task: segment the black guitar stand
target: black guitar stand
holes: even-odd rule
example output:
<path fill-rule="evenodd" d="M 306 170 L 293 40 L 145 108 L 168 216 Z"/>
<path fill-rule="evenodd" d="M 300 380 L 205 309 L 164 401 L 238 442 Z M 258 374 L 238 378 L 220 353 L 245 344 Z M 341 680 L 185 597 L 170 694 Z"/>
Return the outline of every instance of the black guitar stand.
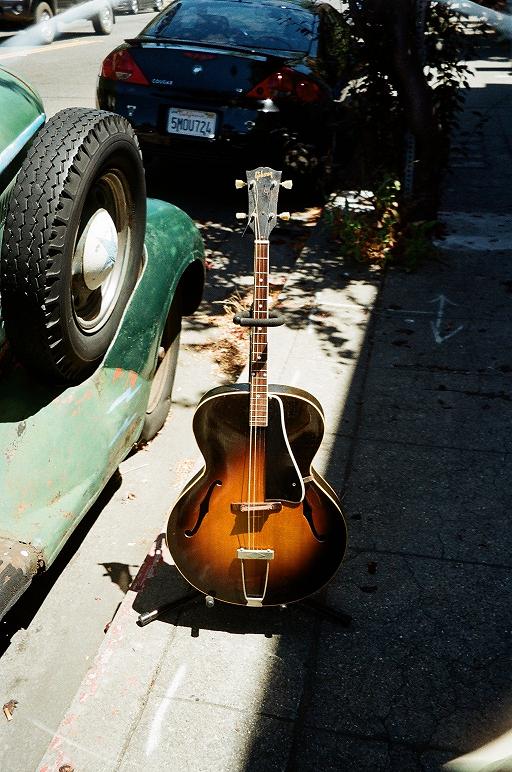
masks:
<path fill-rule="evenodd" d="M 142 627 L 157 619 L 164 614 L 173 611 L 181 609 L 198 600 L 204 595 L 197 590 L 193 590 L 188 593 L 172 601 L 166 603 L 158 607 L 151 611 L 141 613 L 137 620 L 137 626 Z M 214 599 L 210 596 L 205 596 L 205 604 L 208 608 L 212 608 L 214 604 Z"/>
<path fill-rule="evenodd" d="M 140 614 L 137 620 L 137 625 L 142 627 L 157 619 L 161 616 L 169 612 L 181 609 L 204 598 L 206 607 L 210 609 L 214 607 L 215 603 L 214 597 L 210 595 L 204 596 L 199 590 L 192 590 L 192 591 L 151 611 Z M 337 622 L 344 627 L 350 626 L 352 620 L 352 616 L 342 611 L 337 610 L 318 601 L 313 598 L 306 598 L 290 605 L 304 607 L 322 618 Z M 277 607 L 283 610 L 288 608 L 289 604 L 283 604 Z M 277 608 L 269 606 L 265 608 Z"/>

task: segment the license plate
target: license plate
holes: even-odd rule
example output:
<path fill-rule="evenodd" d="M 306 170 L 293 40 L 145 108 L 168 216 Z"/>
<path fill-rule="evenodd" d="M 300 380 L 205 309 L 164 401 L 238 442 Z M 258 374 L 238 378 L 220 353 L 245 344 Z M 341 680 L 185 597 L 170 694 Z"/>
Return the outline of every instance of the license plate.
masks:
<path fill-rule="evenodd" d="M 216 114 L 212 112 L 208 112 L 171 108 L 169 111 L 167 129 L 169 133 L 196 137 L 209 138 L 214 138 L 215 134 L 216 120 Z"/>

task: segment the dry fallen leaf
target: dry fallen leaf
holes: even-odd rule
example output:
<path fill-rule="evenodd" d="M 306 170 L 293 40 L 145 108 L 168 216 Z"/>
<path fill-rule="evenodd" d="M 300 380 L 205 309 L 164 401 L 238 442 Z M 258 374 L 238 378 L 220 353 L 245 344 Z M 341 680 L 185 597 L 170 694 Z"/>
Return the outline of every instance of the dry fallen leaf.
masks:
<path fill-rule="evenodd" d="M 3 711 L 5 716 L 8 721 L 11 721 L 13 717 L 13 712 L 15 709 L 18 703 L 16 700 L 11 700 L 4 704 L 3 707 Z"/>

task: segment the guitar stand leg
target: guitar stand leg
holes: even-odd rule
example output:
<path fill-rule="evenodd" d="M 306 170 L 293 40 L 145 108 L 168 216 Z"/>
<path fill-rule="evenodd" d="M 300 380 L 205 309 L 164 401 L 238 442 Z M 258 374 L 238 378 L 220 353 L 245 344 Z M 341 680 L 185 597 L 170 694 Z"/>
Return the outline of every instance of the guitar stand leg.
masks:
<path fill-rule="evenodd" d="M 349 627 L 352 621 L 352 616 L 345 612 L 338 610 L 326 605 L 321 602 L 311 598 L 306 598 L 299 602 L 299 605 L 304 606 L 320 616 L 337 622 L 345 627 Z"/>
<path fill-rule="evenodd" d="M 182 608 L 204 596 L 199 591 L 195 590 L 175 600 L 164 604 L 151 611 L 140 614 L 137 620 L 137 625 L 142 627 L 155 620 L 165 613 Z M 210 596 L 206 596 L 206 604 L 209 608 L 213 606 L 214 599 Z"/>

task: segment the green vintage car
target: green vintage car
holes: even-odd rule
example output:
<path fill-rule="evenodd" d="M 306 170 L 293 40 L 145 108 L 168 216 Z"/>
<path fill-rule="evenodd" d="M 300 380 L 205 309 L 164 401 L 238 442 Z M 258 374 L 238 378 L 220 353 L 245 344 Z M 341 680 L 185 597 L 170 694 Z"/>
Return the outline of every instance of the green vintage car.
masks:
<path fill-rule="evenodd" d="M 130 125 L 120 117 L 103 111 L 74 108 L 62 111 L 47 121 L 38 93 L 11 73 L 0 69 L 0 234 L 2 238 L 0 273 L 0 617 L 13 605 L 37 574 L 48 567 L 134 443 L 152 438 L 164 424 L 169 408 L 178 351 L 182 315 L 192 313 L 201 301 L 204 273 L 204 248 L 199 232 L 188 216 L 171 204 L 146 198 L 143 167 L 137 141 Z"/>

